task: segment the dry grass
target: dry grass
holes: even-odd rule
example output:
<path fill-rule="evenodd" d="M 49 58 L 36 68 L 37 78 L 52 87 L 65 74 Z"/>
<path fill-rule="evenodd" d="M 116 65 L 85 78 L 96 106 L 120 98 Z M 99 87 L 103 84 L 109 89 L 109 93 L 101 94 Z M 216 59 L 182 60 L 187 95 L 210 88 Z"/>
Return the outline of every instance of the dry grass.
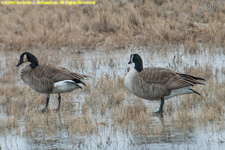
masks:
<path fill-rule="evenodd" d="M 62 102 L 60 112 L 57 113 L 52 110 L 58 106 L 57 95 L 51 95 L 50 106 L 49 110 L 44 114 L 40 113 L 41 105 L 45 105 L 45 96 L 34 91 L 24 84 L 19 77 L 19 68 L 14 67 L 20 55 L 12 53 L 12 55 L 6 55 L 5 64 L 8 66 L 0 65 L 2 67 L 0 95 L 0 131 L 1 135 L 6 136 L 10 132 L 15 130 L 17 135 L 30 137 L 33 143 L 37 142 L 37 138 L 49 137 L 47 138 L 54 139 L 55 134 L 63 132 L 71 139 L 79 135 L 93 135 L 101 133 L 102 127 L 110 126 L 115 134 L 117 131 L 128 132 L 139 137 L 153 137 L 153 141 L 161 137 L 178 138 L 171 136 L 177 133 L 186 133 L 193 132 L 199 128 L 212 126 L 214 124 L 219 124 L 219 129 L 224 132 L 224 123 L 225 103 L 224 99 L 225 83 L 216 78 L 222 75 L 214 74 L 211 66 L 191 67 L 184 67 L 185 72 L 194 75 L 202 77 L 207 79 L 206 85 L 194 87 L 203 96 L 193 95 L 180 96 L 172 100 L 166 100 L 164 107 L 165 113 L 164 118 L 155 117 L 151 114 L 159 107 L 159 102 L 147 101 L 143 100 L 134 96 L 124 89 L 124 76 L 119 76 L 102 72 L 99 78 L 93 73 L 93 78 L 87 81 L 87 86 L 83 90 L 62 94 Z M 111 69 L 117 69 L 118 62 L 109 60 L 110 57 L 95 59 L 97 58 L 84 59 L 78 55 L 71 55 L 75 52 L 60 51 L 57 55 L 54 51 L 49 51 L 50 56 L 45 55 L 36 51 L 31 51 L 39 58 L 43 59 L 43 63 L 54 63 L 80 73 L 87 72 L 85 61 L 89 61 L 92 64 L 87 64 L 94 68 L 90 71 L 96 72 L 102 64 Z M 182 58 L 178 55 L 173 60 L 174 66 L 178 66 L 182 65 Z M 75 103 L 80 101 L 80 104 Z"/>
<path fill-rule="evenodd" d="M 208 65 L 195 67 L 183 64 L 181 54 L 174 55 L 173 61 L 170 67 L 177 71 L 180 66 L 184 66 L 185 73 L 205 78 L 207 81 L 205 86 L 198 86 L 194 88 L 203 96 L 191 95 L 182 96 L 166 101 L 164 108 L 165 112 L 164 118 L 155 117 L 151 113 L 160 107 L 158 102 L 148 101 L 137 98 L 124 89 L 124 76 L 102 72 L 101 76 L 97 77 L 102 65 L 114 71 L 121 66 L 122 55 L 118 62 L 112 56 L 102 57 L 97 59 L 93 56 L 86 60 L 79 56 L 88 51 L 82 50 L 111 50 L 128 48 L 132 51 L 148 47 L 150 51 L 163 50 L 162 55 L 167 54 L 168 49 L 179 50 L 180 45 L 184 47 L 184 55 L 200 53 L 207 48 L 210 55 L 220 52 L 220 48 L 225 46 L 225 3 L 221 0 L 213 2 L 209 0 L 173 0 L 169 1 L 161 0 L 148 1 L 144 0 L 120 0 L 116 1 L 96 0 L 96 5 L 69 6 L 65 5 L 38 6 L 24 5 L 0 5 L 0 50 L 4 50 L 0 66 L 0 136 L 6 136 L 14 131 L 19 135 L 31 138 L 33 143 L 37 143 L 46 137 L 53 139 L 57 133 L 65 133 L 71 139 L 78 135 L 92 135 L 101 133 L 102 127 L 111 127 L 114 134 L 116 131 L 129 132 L 137 138 L 151 138 L 146 140 L 158 142 L 160 136 L 173 138 L 174 133 L 188 133 L 204 127 L 208 128 L 214 125 L 218 125 L 220 130 L 224 132 L 225 94 L 225 82 L 219 78 L 225 74 L 224 68 L 221 73 L 217 70 L 214 74 L 212 67 Z M 45 96 L 33 91 L 19 79 L 19 69 L 15 67 L 20 53 L 14 51 L 29 51 L 42 59 L 41 63 L 49 63 L 59 65 L 73 71 L 92 75 L 93 79 L 86 81 L 87 85 L 83 90 L 62 94 L 62 102 L 60 112 L 56 113 L 52 110 L 58 106 L 57 96 L 52 94 L 49 109 L 45 114 L 40 113 L 41 105 L 45 105 Z M 45 49 L 49 50 L 46 56 Z M 221 52 L 225 53 L 223 48 Z"/>
<path fill-rule="evenodd" d="M 174 132 L 186 130 L 193 131 L 200 126 L 208 126 L 209 123 L 218 122 L 224 123 L 224 91 L 224 82 L 219 82 L 213 77 L 212 70 L 206 66 L 207 67 L 191 68 L 186 68 L 187 72 L 191 74 L 195 72 L 196 75 L 200 75 L 208 79 L 207 84 L 203 87 L 196 87 L 198 91 L 202 91 L 203 96 L 202 97 L 195 95 L 181 96 L 178 104 L 168 100 L 165 105 L 165 118 L 159 122 L 155 121 L 155 117 L 150 113 L 155 111 L 147 107 L 143 100 L 137 98 L 124 90 L 123 83 L 123 77 L 113 76 L 103 73 L 98 80 L 90 81 L 87 82 L 87 87 L 80 92 L 75 92 L 77 96 L 73 97 L 74 93 L 63 94 L 62 106 L 59 113 L 55 113 L 52 108 L 57 106 L 57 96 L 51 96 L 51 106 L 49 110 L 46 114 L 42 114 L 39 112 L 41 103 L 45 105 L 45 96 L 33 91 L 22 83 L 21 85 L 14 85 L 15 81 L 19 81 L 19 77 L 13 75 L 18 71 L 14 69 L 6 71 L 1 79 L 1 83 L 4 83 L 0 91 L 2 96 L 0 102 L 2 110 L 3 117 L 0 124 L 1 132 L 3 133 L 8 129 L 16 129 L 18 134 L 21 133 L 21 127 L 24 126 L 22 133 L 25 136 L 30 136 L 34 141 L 36 136 L 44 136 L 53 137 L 54 134 L 63 130 L 65 130 L 71 138 L 78 133 L 81 134 L 88 135 L 99 132 L 99 125 L 107 123 L 112 119 L 112 127 L 116 130 L 126 131 L 127 128 L 134 134 L 143 134 L 156 135 L 163 134 L 167 130 Z M 74 97 L 78 102 L 80 98 L 78 94 L 85 94 L 85 100 L 81 105 L 81 109 L 74 109 L 74 101 L 70 98 Z M 14 80 L 8 80 L 5 76 L 12 78 Z M 149 102 L 150 106 L 153 102 Z"/>
<path fill-rule="evenodd" d="M 207 0 L 194 1 L 178 0 L 166 1 L 126 0 L 111 1 L 105 0 L 96 0 L 96 5 L 75 5 L 71 6 L 67 5 L 34 5 L 0 5 L 0 18 L 1 22 L 0 27 L 0 49 L 10 50 L 41 49 L 59 49 L 63 47 L 67 49 L 122 49 L 130 45 L 137 47 L 142 46 L 148 46 L 155 47 L 156 50 L 161 48 L 166 49 L 170 45 L 184 44 L 186 52 L 194 53 L 199 51 L 199 43 L 205 44 L 218 47 L 224 46 L 225 36 L 224 26 L 225 20 L 225 5 L 223 0 L 218 0 L 214 2 Z"/>

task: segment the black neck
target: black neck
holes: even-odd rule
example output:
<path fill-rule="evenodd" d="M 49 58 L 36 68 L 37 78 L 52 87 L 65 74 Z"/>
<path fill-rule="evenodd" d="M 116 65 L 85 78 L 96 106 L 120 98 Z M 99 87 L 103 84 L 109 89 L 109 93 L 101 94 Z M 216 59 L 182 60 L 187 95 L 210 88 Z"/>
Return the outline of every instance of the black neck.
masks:
<path fill-rule="evenodd" d="M 139 62 L 135 62 L 135 67 L 134 68 L 139 72 L 141 72 L 143 69 L 143 65 L 142 61 L 137 61 Z"/>
<path fill-rule="evenodd" d="M 34 69 L 36 67 L 39 65 L 37 58 L 33 55 L 32 54 L 28 54 L 28 56 L 27 57 L 29 62 L 31 62 L 30 66 Z"/>
<path fill-rule="evenodd" d="M 37 64 L 35 64 L 31 63 L 30 65 L 33 69 L 39 65 Z"/>

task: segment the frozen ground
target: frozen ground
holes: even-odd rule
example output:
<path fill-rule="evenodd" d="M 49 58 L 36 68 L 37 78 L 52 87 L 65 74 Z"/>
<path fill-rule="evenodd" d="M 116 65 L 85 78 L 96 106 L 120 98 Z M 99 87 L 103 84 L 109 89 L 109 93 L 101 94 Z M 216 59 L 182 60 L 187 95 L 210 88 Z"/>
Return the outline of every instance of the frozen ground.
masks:
<path fill-rule="evenodd" d="M 72 139 L 63 130 L 59 130 L 59 132 L 55 133 L 54 137 L 36 137 L 34 141 L 29 137 L 19 135 L 14 131 L 7 132 L 6 135 L 2 135 L 0 130 L 0 150 L 9 149 L 78 149 L 112 149 L 110 150 L 119 149 L 194 149 L 207 149 L 211 150 L 220 149 L 225 149 L 225 130 L 220 131 L 218 125 L 221 122 L 215 122 L 204 128 L 196 128 L 192 131 L 188 130 L 182 132 L 179 130 L 171 132 L 165 126 L 165 131 L 163 135 L 151 136 L 147 134 L 141 134 L 133 135 L 129 130 L 123 131 L 119 129 L 114 131 L 111 125 L 111 120 L 105 120 L 108 122 L 100 127 L 99 134 L 87 135 L 73 135 Z M 97 80 L 102 74 L 106 73 L 112 76 L 114 75 L 124 77 L 127 72 L 129 57 L 131 53 L 138 53 L 143 57 L 144 67 L 152 66 L 161 67 L 168 67 L 176 71 L 184 72 L 187 67 L 209 66 L 213 71 L 213 75 L 218 75 L 220 81 L 224 81 L 224 77 L 225 56 L 222 52 L 211 54 L 208 49 L 193 55 L 184 53 L 182 45 L 179 50 L 169 50 L 166 54 L 159 52 L 151 52 L 146 49 L 135 49 L 131 48 L 126 50 L 109 52 L 95 52 L 85 52 L 80 54 L 77 60 L 71 60 L 65 57 L 63 57 L 59 65 L 67 68 L 69 63 L 76 61 L 83 61 L 84 65 L 84 69 L 77 68 L 71 71 L 80 71 L 85 74 L 90 74 Z M 55 55 L 66 55 L 77 54 L 74 52 L 67 52 L 62 50 L 62 51 Z M 15 53 L 11 55 L 13 59 L 19 59 L 19 54 Z M 161 120 L 157 117 L 155 117 L 156 122 L 159 122 L 163 127 L 163 120 Z M 6 64 L 5 59 L 1 59 L 1 64 L 3 68 Z M 151 104 L 145 101 L 146 105 L 151 105 Z M 174 98 L 170 100 L 173 101 L 178 98 Z M 2 56 L 6 56 L 3 51 Z M 1 72 L 1 77 L 5 72 Z M 20 82 L 16 84 L 25 84 Z M 3 113 L 0 117 L 4 117 Z"/>

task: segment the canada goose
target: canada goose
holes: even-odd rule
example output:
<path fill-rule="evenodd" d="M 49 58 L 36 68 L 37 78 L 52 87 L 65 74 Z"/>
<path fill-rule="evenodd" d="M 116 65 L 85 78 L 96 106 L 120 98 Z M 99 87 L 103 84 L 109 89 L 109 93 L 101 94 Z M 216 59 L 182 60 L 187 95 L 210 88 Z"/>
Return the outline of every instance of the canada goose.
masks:
<path fill-rule="evenodd" d="M 202 83 L 197 81 L 197 80 L 201 80 L 205 81 L 206 80 L 198 77 L 190 76 L 192 75 L 178 73 L 166 68 L 164 68 L 152 67 L 143 69 L 143 65 L 142 58 L 137 54 L 133 54 L 131 55 L 130 56 L 130 60 L 128 64 L 134 63 L 134 69 L 131 69 L 125 77 L 124 84 L 126 89 L 135 95 L 141 98 L 143 98 L 149 100 L 161 100 L 161 103 L 159 109 L 156 113 L 162 116 L 163 112 L 164 99 L 168 99 L 174 96 L 178 95 L 194 93 L 200 95 L 200 94 L 192 89 L 192 87 L 196 84 L 200 84 L 205 85 Z"/>
<path fill-rule="evenodd" d="M 33 89 L 38 92 L 41 93 L 46 94 L 46 104 L 45 108 L 40 111 L 43 112 L 47 109 L 50 97 L 50 94 L 57 93 L 58 95 L 58 106 L 56 110 L 59 110 L 60 108 L 61 97 L 60 93 L 70 92 L 76 89 L 82 89 L 82 88 L 79 84 L 79 83 L 84 85 L 85 87 L 86 85 L 81 79 L 87 78 L 88 76 L 76 73 L 71 72 L 64 68 L 53 65 L 39 65 L 37 58 L 32 54 L 28 52 L 25 52 L 21 54 L 19 62 L 18 61 L 17 67 L 23 63 L 29 62 L 32 64 L 29 64 L 22 68 L 21 71 L 20 75 L 22 80 Z"/>

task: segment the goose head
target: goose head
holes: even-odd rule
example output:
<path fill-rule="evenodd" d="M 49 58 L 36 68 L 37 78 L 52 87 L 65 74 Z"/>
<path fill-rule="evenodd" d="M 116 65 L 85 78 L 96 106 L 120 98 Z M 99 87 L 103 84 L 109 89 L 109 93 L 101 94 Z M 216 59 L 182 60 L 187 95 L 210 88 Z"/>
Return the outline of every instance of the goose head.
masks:
<path fill-rule="evenodd" d="M 33 68 L 34 68 L 39 65 L 37 58 L 32 54 L 28 52 L 25 52 L 21 54 L 18 64 L 16 65 L 17 67 L 24 63 L 28 62 L 32 63 L 29 65 Z"/>
<path fill-rule="evenodd" d="M 132 54 L 130 55 L 130 59 L 128 63 L 129 64 L 135 63 L 134 64 L 134 69 L 135 69 L 139 72 L 141 72 L 143 69 L 143 63 L 142 59 L 139 54 Z"/>

